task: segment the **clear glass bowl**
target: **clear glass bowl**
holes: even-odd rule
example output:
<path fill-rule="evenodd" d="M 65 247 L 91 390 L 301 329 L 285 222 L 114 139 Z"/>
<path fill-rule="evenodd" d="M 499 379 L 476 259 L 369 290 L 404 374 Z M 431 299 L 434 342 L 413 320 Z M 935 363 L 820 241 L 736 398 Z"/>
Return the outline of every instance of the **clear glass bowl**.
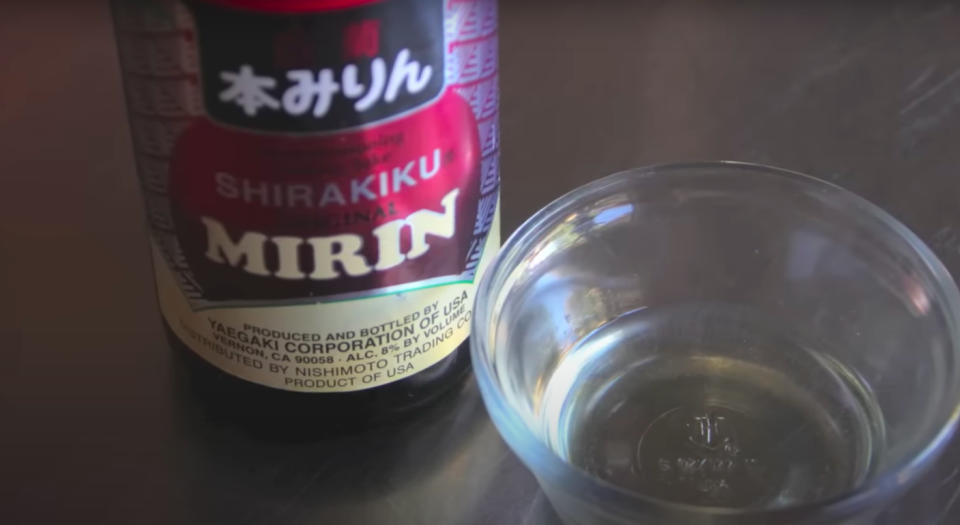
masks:
<path fill-rule="evenodd" d="M 655 166 L 616 174 L 578 188 L 539 211 L 513 234 L 481 282 L 475 308 L 471 350 L 478 383 L 490 415 L 507 443 L 532 471 L 561 517 L 570 524 L 698 524 L 865 523 L 919 477 L 937 456 L 957 425 L 960 399 L 959 296 L 953 280 L 931 251 L 910 231 L 876 206 L 838 187 L 804 175 L 759 165 L 722 162 Z"/>

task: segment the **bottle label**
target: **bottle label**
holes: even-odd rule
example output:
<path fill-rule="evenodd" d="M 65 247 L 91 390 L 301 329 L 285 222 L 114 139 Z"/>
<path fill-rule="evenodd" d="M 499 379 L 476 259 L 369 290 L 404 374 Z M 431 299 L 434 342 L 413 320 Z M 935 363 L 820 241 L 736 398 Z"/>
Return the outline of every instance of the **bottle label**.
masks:
<path fill-rule="evenodd" d="M 117 31 L 139 168 L 151 227 L 160 309 L 176 335 L 208 362 L 238 377 L 270 387 L 303 392 L 334 392 L 366 389 L 409 377 L 448 356 L 468 336 L 475 282 L 499 245 L 496 1 L 492 0 L 200 0 L 188 2 L 161 1 L 115 4 Z"/>

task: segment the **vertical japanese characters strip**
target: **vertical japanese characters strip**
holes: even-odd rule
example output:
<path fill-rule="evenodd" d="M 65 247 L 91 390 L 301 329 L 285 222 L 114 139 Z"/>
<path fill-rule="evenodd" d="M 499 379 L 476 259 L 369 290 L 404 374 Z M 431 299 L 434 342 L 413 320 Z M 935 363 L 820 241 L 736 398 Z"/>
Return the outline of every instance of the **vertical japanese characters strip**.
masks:
<path fill-rule="evenodd" d="M 468 102 L 477 120 L 482 159 L 481 166 L 480 200 L 466 267 L 468 274 L 472 275 L 481 259 L 484 246 L 496 213 L 499 197 L 499 171 L 500 141 L 498 112 L 499 108 L 499 92 L 497 20 L 497 0 L 449 0 L 446 7 L 445 34 L 447 45 L 446 77 L 448 85 Z"/>
<path fill-rule="evenodd" d="M 121 68 L 124 76 L 134 149 L 148 220 L 154 239 L 167 262 L 176 272 L 181 289 L 189 298 L 200 298 L 202 293 L 197 283 L 191 281 L 188 265 L 175 232 L 170 196 L 169 166 L 174 147 L 182 133 L 188 128 L 193 119 L 204 115 L 196 42 L 196 33 L 192 16 L 181 2 L 157 2 L 147 5 L 136 2 L 114 1 L 113 6 Z"/>

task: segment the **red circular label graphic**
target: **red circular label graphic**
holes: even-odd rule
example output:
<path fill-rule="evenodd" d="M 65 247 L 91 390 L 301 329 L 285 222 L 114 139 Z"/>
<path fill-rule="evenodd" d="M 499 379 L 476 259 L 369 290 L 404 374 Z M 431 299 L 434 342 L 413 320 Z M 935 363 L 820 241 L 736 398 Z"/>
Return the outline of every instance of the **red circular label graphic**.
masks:
<path fill-rule="evenodd" d="M 478 210 L 480 158 L 476 123 L 469 105 L 457 94 L 449 90 L 435 103 L 408 115 L 357 130 L 321 135 L 263 134 L 225 128 L 206 119 L 198 119 L 178 141 L 170 167 L 174 219 L 183 254 L 206 297 L 212 300 L 241 300 L 315 297 L 374 289 L 444 276 L 454 276 L 463 272 Z M 317 267 L 332 268 L 338 275 L 334 278 Z M 385 267 L 400 254 L 404 262 Z M 359 256 L 369 272 L 358 271 Z M 447 235 L 447 225 L 455 229 L 455 235 Z M 342 253 L 352 255 L 344 263 Z"/>

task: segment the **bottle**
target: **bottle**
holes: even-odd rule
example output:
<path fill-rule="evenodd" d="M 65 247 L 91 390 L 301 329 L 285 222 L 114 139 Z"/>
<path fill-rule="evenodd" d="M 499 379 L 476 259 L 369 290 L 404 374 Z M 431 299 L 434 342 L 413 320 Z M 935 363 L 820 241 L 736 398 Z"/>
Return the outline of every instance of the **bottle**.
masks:
<path fill-rule="evenodd" d="M 255 419 L 291 418 L 303 422 L 365 422 L 400 415 L 427 403 L 459 383 L 470 368 L 466 347 L 475 283 L 499 246 L 497 7 L 493 0 L 113 0 L 113 12 L 139 176 L 145 200 L 160 309 L 173 346 L 180 349 L 193 386 L 207 403 L 234 416 Z"/>

